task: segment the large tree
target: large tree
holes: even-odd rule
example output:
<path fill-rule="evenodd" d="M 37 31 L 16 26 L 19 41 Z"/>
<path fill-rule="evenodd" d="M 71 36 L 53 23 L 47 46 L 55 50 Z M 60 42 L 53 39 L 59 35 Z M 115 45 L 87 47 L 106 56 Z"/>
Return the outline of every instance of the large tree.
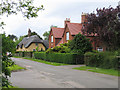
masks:
<path fill-rule="evenodd" d="M 115 50 L 119 48 L 120 48 L 120 23 L 117 16 L 118 14 L 119 11 L 120 13 L 120 8 L 117 6 L 116 8 L 112 8 L 112 7 L 100 9 L 96 9 L 97 13 L 95 14 L 96 13 L 91 13 L 86 16 L 87 20 L 87 22 L 83 24 L 86 26 L 82 29 L 82 30 L 84 34 L 88 34 L 97 35 L 97 39 L 98 39 L 104 42 L 104 44 L 106 44 L 107 45 L 109 49 Z"/>
<path fill-rule="evenodd" d="M 39 35 L 35 32 L 31 32 L 31 36 L 36 35 L 41 39 L 43 38 L 39 36 L 41 35 Z M 28 37 L 28 35 L 24 35 L 24 37 Z"/>
<path fill-rule="evenodd" d="M 2 79 L 2 86 L 4 87 L 8 87 L 8 85 L 10 85 L 9 81 L 8 80 L 8 76 L 11 76 L 11 73 L 8 67 L 13 65 L 15 63 L 10 59 L 6 56 L 7 51 L 8 52 L 14 52 L 15 50 L 15 42 L 8 37 L 4 34 L 0 34 L 0 41 L 2 41 L 2 45 L 1 44 L 0 49 L 2 46 L 2 51 L 1 49 L 2 53 L 2 55 L 0 55 L 0 60 L 2 57 L 2 76 L 0 72 L 0 79 Z M 0 62 L 1 64 L 1 60 Z"/>
<path fill-rule="evenodd" d="M 24 18 L 25 17 L 28 19 L 33 17 L 37 17 L 39 15 L 37 14 L 39 10 L 43 10 L 43 5 L 38 6 L 40 7 L 35 7 L 33 4 L 33 0 L 1 0 L 0 5 L 0 16 L 3 16 L 4 15 L 8 17 L 10 15 L 14 14 L 18 14 L 18 12 L 21 12 Z M 2 26 L 5 25 L 4 21 L 1 21 L 0 23 L 0 27 L 4 27 Z"/>
<path fill-rule="evenodd" d="M 49 37 L 50 31 L 46 31 L 43 35 L 44 36 L 44 40 L 49 40 Z"/>
<path fill-rule="evenodd" d="M 35 7 L 33 4 L 33 0 L 1 0 L 0 3 L 0 28 L 4 29 L 3 28 L 3 25 L 5 25 L 4 21 L 1 20 L 2 16 L 6 16 L 8 17 L 10 15 L 15 14 L 19 14 L 17 13 L 21 12 L 24 18 L 25 17 L 28 19 L 35 17 L 36 17 L 39 15 L 37 14 L 39 10 L 43 10 L 43 5 L 39 6 L 40 7 Z M 6 52 L 11 52 L 15 49 L 12 49 L 12 48 L 14 44 L 13 40 L 12 42 L 10 38 L 6 37 L 6 35 L 5 34 L 1 35 L 0 33 L 0 40 L 1 41 L 3 41 L 2 42 L 2 46 L 1 43 L 0 41 L 0 44 L 0 50 L 2 47 L 2 52 L 3 50 L 2 55 L 0 52 L 0 64 L 2 61 L 2 72 L 0 72 L 0 80 L 2 77 L 2 84 L 3 88 L 5 86 L 7 87 L 9 84 L 8 80 L 8 76 L 10 76 L 10 71 L 8 70 L 8 66 L 11 66 L 13 64 L 11 60 L 6 56 Z M 0 88 L 1 86 L 1 81 L 0 83 Z M 1 58 L 2 56 L 2 60 Z M 1 71 L 1 67 L 0 69 Z M 1 53 L 1 50 L 0 51 Z"/>

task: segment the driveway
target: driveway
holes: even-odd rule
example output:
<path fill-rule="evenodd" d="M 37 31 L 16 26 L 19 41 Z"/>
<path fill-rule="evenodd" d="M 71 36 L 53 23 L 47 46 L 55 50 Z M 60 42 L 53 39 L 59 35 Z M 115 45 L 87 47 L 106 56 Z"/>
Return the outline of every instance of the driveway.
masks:
<path fill-rule="evenodd" d="M 25 70 L 17 72 L 12 72 L 12 76 L 10 78 L 11 83 L 12 81 L 12 85 L 17 86 L 20 88 L 118 88 L 118 77 L 114 76 L 101 74 L 85 71 L 75 70 L 71 68 L 75 67 L 79 67 L 81 65 L 77 65 L 59 66 L 54 66 L 41 63 L 24 59 L 18 58 L 12 58 L 13 61 L 15 61 L 15 63 L 23 67 L 25 67 L 28 69 L 26 70 Z"/>

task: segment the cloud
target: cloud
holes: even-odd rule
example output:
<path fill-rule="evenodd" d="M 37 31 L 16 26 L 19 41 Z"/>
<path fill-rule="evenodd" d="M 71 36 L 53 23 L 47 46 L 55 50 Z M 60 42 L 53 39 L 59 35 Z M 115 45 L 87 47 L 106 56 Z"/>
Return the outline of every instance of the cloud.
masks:
<path fill-rule="evenodd" d="M 34 4 L 35 6 L 39 6 L 43 4 L 45 9 L 45 10 L 39 12 L 39 17 L 30 19 L 31 20 L 24 20 L 24 19 L 21 14 L 15 15 L 13 15 L 7 18 L 5 17 L 1 18 L 6 22 L 7 25 L 5 27 L 5 32 L 8 34 L 14 34 L 18 36 L 24 35 L 27 34 L 28 28 L 29 28 L 33 31 L 37 32 L 41 37 L 45 31 L 49 31 L 51 25 L 55 25 L 59 27 L 64 27 L 64 21 L 66 18 L 70 18 L 71 20 L 71 22 L 80 23 L 81 21 L 81 12 L 90 13 L 96 10 L 97 6 L 98 8 L 109 7 L 109 5 L 112 5 L 114 7 L 118 5 L 118 1 L 120 0 L 34 0 Z"/>

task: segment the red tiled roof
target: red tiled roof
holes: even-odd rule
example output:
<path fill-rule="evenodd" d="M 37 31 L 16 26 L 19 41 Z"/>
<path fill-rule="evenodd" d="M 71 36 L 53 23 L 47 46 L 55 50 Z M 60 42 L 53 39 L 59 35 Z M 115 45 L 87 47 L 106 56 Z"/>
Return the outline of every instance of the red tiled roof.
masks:
<path fill-rule="evenodd" d="M 60 28 L 52 27 L 53 36 L 56 38 L 62 38 L 63 32 L 64 32 L 64 28 Z"/>
<path fill-rule="evenodd" d="M 71 34 L 71 35 L 75 35 L 79 33 L 80 32 L 82 34 L 81 28 L 82 30 L 82 24 L 78 23 L 67 23 L 69 30 Z"/>

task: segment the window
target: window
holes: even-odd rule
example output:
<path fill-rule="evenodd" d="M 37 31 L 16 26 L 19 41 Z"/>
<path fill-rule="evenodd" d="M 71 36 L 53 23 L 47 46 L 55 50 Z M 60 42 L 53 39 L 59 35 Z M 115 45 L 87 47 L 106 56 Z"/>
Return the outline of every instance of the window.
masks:
<path fill-rule="evenodd" d="M 69 40 L 69 32 L 67 32 L 66 35 L 66 40 Z"/>
<path fill-rule="evenodd" d="M 36 46 L 38 46 L 38 43 L 35 43 Z"/>
<path fill-rule="evenodd" d="M 53 36 L 51 36 L 51 42 L 53 42 Z"/>
<path fill-rule="evenodd" d="M 33 51 L 36 51 L 36 49 L 33 49 Z"/>
<path fill-rule="evenodd" d="M 97 51 L 101 52 L 102 50 L 103 52 L 103 48 L 101 47 L 97 47 Z"/>

